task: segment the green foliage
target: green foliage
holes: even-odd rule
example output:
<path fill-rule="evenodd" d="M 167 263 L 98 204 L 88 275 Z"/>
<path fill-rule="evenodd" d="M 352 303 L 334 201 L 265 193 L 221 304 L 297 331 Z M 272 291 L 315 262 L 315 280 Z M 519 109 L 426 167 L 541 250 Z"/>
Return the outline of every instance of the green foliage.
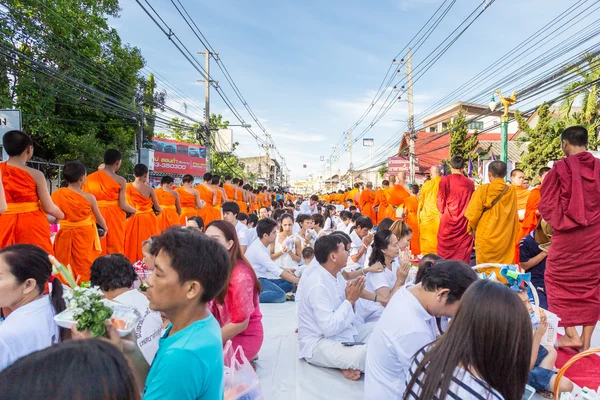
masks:
<path fill-rule="evenodd" d="M 387 164 L 382 164 L 378 170 L 378 173 L 381 178 L 383 178 L 388 172 L 388 168 Z"/>
<path fill-rule="evenodd" d="M 23 129 L 32 135 L 35 145 L 35 155 L 43 160 L 62 162 L 74 159 L 80 160 L 91 170 L 95 170 L 105 149 L 111 147 L 119 148 L 126 156 L 133 151 L 133 138 L 138 129 L 135 117 L 140 107 L 151 107 L 149 85 L 138 73 L 145 63 L 139 50 L 123 44 L 115 29 L 108 25 L 107 17 L 118 17 L 119 8 L 118 0 L 107 0 L 100 2 L 93 0 L 8 0 L 3 3 L 9 13 L 0 15 L 0 43 L 17 50 L 33 60 L 14 56 L 0 55 L 0 105 L 4 107 L 21 109 L 23 117 Z M 56 72 L 50 73 L 43 70 L 40 63 Z M 130 170 L 126 164 L 121 172 L 126 175 Z M 161 97 L 156 96 L 155 102 L 160 109 Z M 81 82 L 95 89 L 91 90 L 75 82 Z"/>
<path fill-rule="evenodd" d="M 477 138 L 478 132 L 471 134 L 468 131 L 468 121 L 460 109 L 458 113 L 448 125 L 448 129 L 450 133 L 450 156 L 460 155 L 466 160 L 471 156 L 473 152 L 477 147 L 479 143 Z"/>
<path fill-rule="evenodd" d="M 528 142 L 528 152 L 523 155 L 517 166 L 524 171 L 526 176 L 537 180 L 538 172 L 540 168 L 547 166 L 549 161 L 556 161 L 563 157 L 560 135 L 566 126 L 564 121 L 554 119 L 551 114 L 549 104 L 544 104 L 539 107 L 537 111 L 539 119 L 536 126 L 533 128 L 528 124 L 526 119 L 521 115 L 519 111 L 515 111 L 515 118 L 518 123 L 519 129 L 526 135 L 518 140 L 524 142 Z"/>

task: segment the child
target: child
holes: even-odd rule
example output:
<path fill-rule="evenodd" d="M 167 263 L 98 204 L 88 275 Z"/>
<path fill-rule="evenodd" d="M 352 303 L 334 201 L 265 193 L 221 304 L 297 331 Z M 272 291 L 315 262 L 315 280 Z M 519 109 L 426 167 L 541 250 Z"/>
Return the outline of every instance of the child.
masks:
<path fill-rule="evenodd" d="M 349 234 L 349 233 L 351 226 L 352 214 L 348 211 L 344 210 L 340 212 L 340 217 L 341 221 L 337 226 L 336 230 L 341 231 L 347 234 Z"/>
<path fill-rule="evenodd" d="M 557 352 L 553 346 L 541 346 L 541 341 L 548 328 L 548 323 L 545 315 L 541 309 L 541 320 L 533 335 L 533 342 L 529 377 L 527 383 L 540 393 L 552 393 L 553 391 L 556 378 L 556 371 L 553 370 L 557 356 Z M 530 315 L 534 315 L 534 311 L 526 289 L 522 288 L 518 288 L 517 294 L 522 301 Z M 571 392 L 573 389 L 573 384 L 568 378 L 563 377 L 560 382 L 560 392 Z"/>
<path fill-rule="evenodd" d="M 548 309 L 547 298 L 545 291 L 544 275 L 545 273 L 547 252 L 540 249 L 540 244 L 545 244 L 550 242 L 548 226 L 544 220 L 540 220 L 535 230 L 524 237 L 519 244 L 519 255 L 520 267 L 526 272 L 531 273 L 531 281 L 538 293 L 541 308 Z"/>

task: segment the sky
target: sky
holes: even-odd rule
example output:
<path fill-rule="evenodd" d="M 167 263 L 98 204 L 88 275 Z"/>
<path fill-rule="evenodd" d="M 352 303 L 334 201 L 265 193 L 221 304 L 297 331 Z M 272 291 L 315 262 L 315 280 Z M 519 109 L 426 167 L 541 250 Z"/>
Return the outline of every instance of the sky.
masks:
<path fill-rule="evenodd" d="M 378 0 L 374 1 L 344 0 L 180 0 L 224 63 L 250 107 L 273 138 L 280 153 L 285 157 L 292 181 L 305 179 L 311 174 L 329 176 L 329 163 L 320 161 L 321 156 L 328 160 L 334 146 L 369 105 L 393 59 L 419 30 L 444 0 Z M 448 51 L 414 86 L 414 108 L 417 115 L 467 81 L 559 14 L 577 0 L 496 0 Z M 157 79 L 159 85 L 176 87 L 182 95 L 167 97 L 167 105 L 203 120 L 204 88 L 199 75 L 134 0 L 121 0 L 121 16 L 108 22 L 116 28 L 124 43 L 140 48 L 148 67 L 160 74 Z M 479 0 L 457 0 L 447 16 L 413 57 L 413 69 L 418 72 L 418 65 L 483 1 Z M 375 140 L 375 155 L 392 137 L 398 142 L 408 114 L 406 102 L 400 102 L 364 136 Z M 168 0 L 148 0 L 181 41 L 193 52 L 205 50 Z M 236 152 L 241 158 L 265 154 L 245 129 L 233 127 L 234 140 L 241 143 Z M 263 135 L 214 64 L 211 73 L 255 132 Z M 210 111 L 220 113 L 233 124 L 238 124 L 231 112 L 213 91 Z M 354 167 L 369 164 L 369 150 L 359 141 L 353 147 Z M 346 171 L 350 160 L 347 152 L 332 164 L 333 173 Z M 359 133 L 371 122 L 375 114 L 371 113 L 354 132 Z M 183 110 L 183 97 L 190 108 Z M 499 88 L 510 93 L 514 87 Z M 394 148 L 384 152 L 393 155 Z M 203 55 L 197 58 L 204 65 Z"/>

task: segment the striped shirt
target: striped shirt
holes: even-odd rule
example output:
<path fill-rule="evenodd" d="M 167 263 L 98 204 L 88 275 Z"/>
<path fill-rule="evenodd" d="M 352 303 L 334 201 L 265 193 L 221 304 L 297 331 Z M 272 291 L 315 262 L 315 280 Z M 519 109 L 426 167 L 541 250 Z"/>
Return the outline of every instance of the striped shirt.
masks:
<path fill-rule="evenodd" d="M 503 396 L 483 381 L 464 369 L 456 367 L 446 398 L 451 399 L 493 400 L 503 400 Z M 423 373 L 421 373 L 418 380 L 415 383 L 412 388 L 407 388 L 409 399 L 419 399 L 422 387 Z M 408 385 L 414 374 L 418 365 L 424 357 L 425 351 L 422 350 L 415 358 L 409 370 L 409 375 L 406 384 Z M 435 399 L 439 399 L 436 395 Z"/>

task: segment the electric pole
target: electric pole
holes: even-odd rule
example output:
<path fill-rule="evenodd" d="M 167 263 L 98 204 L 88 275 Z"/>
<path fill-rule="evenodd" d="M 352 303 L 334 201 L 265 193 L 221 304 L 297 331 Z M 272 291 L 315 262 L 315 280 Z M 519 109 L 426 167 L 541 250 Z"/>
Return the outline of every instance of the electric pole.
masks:
<path fill-rule="evenodd" d="M 353 166 L 353 146 L 352 137 L 353 131 L 354 130 L 350 129 L 349 134 L 349 152 L 350 158 L 349 167 L 350 179 L 350 183 L 351 189 L 353 186 L 353 172 L 352 174 Z"/>
<path fill-rule="evenodd" d="M 406 67 L 407 71 L 408 79 L 408 87 L 407 91 L 408 97 L 408 115 L 409 117 L 408 124 L 410 139 L 409 145 L 410 173 L 410 183 L 413 184 L 415 183 L 415 172 L 416 168 L 415 149 L 415 144 L 416 134 L 414 124 L 414 114 L 413 91 L 412 61 L 412 54 L 410 48 L 408 51 Z"/>
<path fill-rule="evenodd" d="M 211 139 L 210 112 L 210 87 L 212 83 L 216 83 L 219 81 L 212 80 L 210 76 L 210 59 L 211 55 L 218 55 L 218 53 L 209 52 L 208 48 L 205 52 L 198 52 L 198 54 L 205 54 L 205 60 L 206 80 L 199 80 L 198 82 L 205 82 L 205 142 L 206 164 L 206 169 L 209 173 L 211 169 Z"/>

